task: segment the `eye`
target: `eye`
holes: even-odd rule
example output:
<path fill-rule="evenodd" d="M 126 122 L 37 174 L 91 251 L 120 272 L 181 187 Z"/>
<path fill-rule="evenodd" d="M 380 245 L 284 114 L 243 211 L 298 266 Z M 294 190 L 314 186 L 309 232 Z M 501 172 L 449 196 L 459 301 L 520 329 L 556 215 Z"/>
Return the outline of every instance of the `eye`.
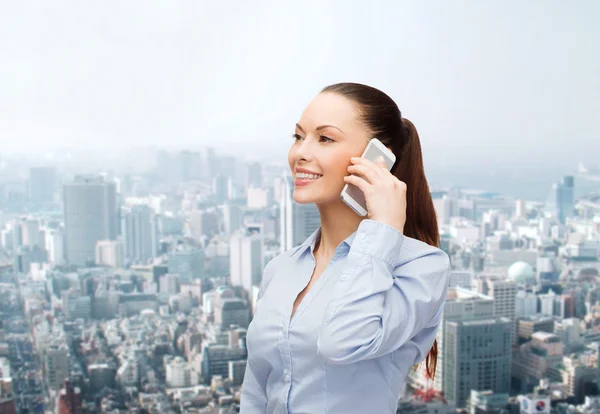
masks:
<path fill-rule="evenodd" d="M 292 139 L 293 137 L 294 141 L 298 141 L 298 140 L 302 139 L 302 136 L 298 135 L 300 134 L 294 133 L 292 136 Z"/>
<path fill-rule="evenodd" d="M 322 135 L 321 134 L 320 139 L 325 140 L 325 142 L 329 143 L 330 142 L 334 142 L 334 140 L 326 136 Z"/>

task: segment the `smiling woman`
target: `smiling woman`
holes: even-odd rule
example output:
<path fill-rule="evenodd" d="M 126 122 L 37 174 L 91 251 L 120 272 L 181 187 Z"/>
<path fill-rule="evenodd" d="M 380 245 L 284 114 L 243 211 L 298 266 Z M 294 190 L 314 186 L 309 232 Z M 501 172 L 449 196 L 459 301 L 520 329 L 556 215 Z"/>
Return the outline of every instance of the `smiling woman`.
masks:
<path fill-rule="evenodd" d="M 324 89 L 306 108 L 296 126 L 287 160 L 295 182 L 293 196 L 295 202 L 317 204 L 322 224 L 302 245 L 280 254 L 266 266 L 258 295 L 254 318 L 247 332 L 248 361 L 242 391 L 241 410 L 242 414 L 263 413 L 396 413 L 398 399 L 403 395 L 407 377 L 412 367 L 425 360 L 426 375 L 435 376 L 437 349 L 435 339 L 446 297 L 450 268 L 448 256 L 437 247 L 439 240 L 436 218 L 424 173 L 418 135 L 410 121 L 403 119 L 395 103 L 383 92 L 361 84 L 337 84 Z M 359 156 L 374 136 L 395 153 L 396 163 L 390 171 Z M 364 193 L 369 219 L 359 216 L 339 198 L 345 182 L 352 182 Z"/>

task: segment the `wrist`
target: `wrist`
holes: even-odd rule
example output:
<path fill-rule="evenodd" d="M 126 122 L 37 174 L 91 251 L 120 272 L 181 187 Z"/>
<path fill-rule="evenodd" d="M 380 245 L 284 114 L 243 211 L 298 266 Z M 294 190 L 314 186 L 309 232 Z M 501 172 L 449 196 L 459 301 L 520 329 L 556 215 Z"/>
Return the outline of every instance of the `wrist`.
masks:
<path fill-rule="evenodd" d="M 400 232 L 400 233 L 404 234 L 404 229 L 405 223 L 400 223 L 382 219 L 375 218 L 371 218 L 372 220 L 380 222 L 394 228 Z"/>

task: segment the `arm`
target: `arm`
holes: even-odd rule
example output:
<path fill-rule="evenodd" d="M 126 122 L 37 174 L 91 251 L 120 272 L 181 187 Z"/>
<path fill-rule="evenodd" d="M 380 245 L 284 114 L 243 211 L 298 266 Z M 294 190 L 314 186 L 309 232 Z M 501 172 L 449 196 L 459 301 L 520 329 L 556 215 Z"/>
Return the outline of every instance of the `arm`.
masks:
<path fill-rule="evenodd" d="M 362 220 L 349 252 L 345 266 L 336 282 L 331 299 L 326 311 L 317 344 L 319 353 L 327 362 L 334 364 L 347 364 L 384 355 L 397 349 L 429 326 L 432 319 L 445 301 L 449 276 L 449 258 L 443 251 L 404 236 L 395 228 L 373 220 Z"/>
<path fill-rule="evenodd" d="M 248 356 L 241 392 L 241 405 L 240 412 L 251 414 L 265 413 L 267 405 L 266 388 L 266 381 L 259 381 L 254 372 L 250 360 Z M 258 308 L 258 303 L 264 294 L 274 274 L 273 270 L 275 258 L 266 265 L 263 274 L 257 297 L 256 308 Z"/>

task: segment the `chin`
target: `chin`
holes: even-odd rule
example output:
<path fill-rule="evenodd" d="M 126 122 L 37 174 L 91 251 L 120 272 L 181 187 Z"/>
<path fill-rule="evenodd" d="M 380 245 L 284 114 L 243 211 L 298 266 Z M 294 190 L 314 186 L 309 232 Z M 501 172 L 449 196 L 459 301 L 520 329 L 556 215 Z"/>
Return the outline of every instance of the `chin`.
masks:
<path fill-rule="evenodd" d="M 308 191 L 304 193 L 302 190 L 294 190 L 293 195 L 293 199 L 296 203 L 301 204 L 308 204 L 312 203 L 317 204 L 327 204 L 335 201 L 339 201 L 340 197 L 339 197 L 338 193 L 334 194 L 327 192 L 327 194 L 317 194 L 308 192 Z"/>
<path fill-rule="evenodd" d="M 316 198 L 310 194 L 300 194 L 302 193 L 294 189 L 293 194 L 293 200 L 297 203 L 302 204 L 306 204 L 313 203 L 317 201 L 317 198 Z"/>

